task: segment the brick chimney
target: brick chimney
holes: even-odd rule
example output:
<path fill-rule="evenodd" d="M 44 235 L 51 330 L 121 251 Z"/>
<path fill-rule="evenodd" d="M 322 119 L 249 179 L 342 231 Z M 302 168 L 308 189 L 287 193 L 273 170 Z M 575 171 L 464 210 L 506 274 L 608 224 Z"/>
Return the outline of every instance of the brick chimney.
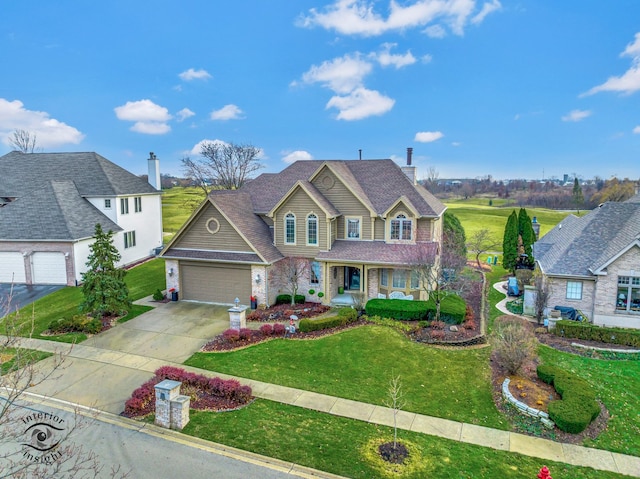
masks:
<path fill-rule="evenodd" d="M 154 153 L 150 151 L 150 156 L 148 160 L 148 182 L 157 190 L 161 190 L 161 182 L 159 166 L 159 161 Z"/>
<path fill-rule="evenodd" d="M 405 174 L 412 182 L 415 186 L 417 183 L 417 174 L 416 167 L 412 165 L 412 158 L 413 148 L 409 147 L 407 149 L 407 162 L 406 166 L 401 166 L 402 170 Z"/>

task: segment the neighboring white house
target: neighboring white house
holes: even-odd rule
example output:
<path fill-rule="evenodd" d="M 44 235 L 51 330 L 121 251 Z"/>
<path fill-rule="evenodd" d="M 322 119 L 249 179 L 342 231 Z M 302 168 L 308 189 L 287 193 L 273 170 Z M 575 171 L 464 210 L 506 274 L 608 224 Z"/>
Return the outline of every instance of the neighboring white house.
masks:
<path fill-rule="evenodd" d="M 74 285 L 81 281 L 82 273 L 86 271 L 86 263 L 96 224 L 100 223 L 104 231 L 114 231 L 114 244 L 122 256 L 120 266 L 134 263 L 154 255 L 162 243 L 162 208 L 158 159 L 152 154 L 148 161 L 150 183 L 93 152 L 77 153 L 23 153 L 15 151 L 0 157 L 0 283 L 53 284 Z"/>
<path fill-rule="evenodd" d="M 595 325 L 640 328 L 640 194 L 624 202 L 607 202 L 580 218 L 570 215 L 534 244 L 534 257 L 550 288 L 549 306 L 569 306 L 581 310 Z"/>

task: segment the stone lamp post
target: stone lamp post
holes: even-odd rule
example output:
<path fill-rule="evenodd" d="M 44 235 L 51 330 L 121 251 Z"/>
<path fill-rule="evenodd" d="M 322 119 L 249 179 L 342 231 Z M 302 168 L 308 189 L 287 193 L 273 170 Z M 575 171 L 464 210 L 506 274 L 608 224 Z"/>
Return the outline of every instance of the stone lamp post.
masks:
<path fill-rule="evenodd" d="M 247 307 L 239 304 L 239 299 L 235 297 L 234 304 L 236 305 L 228 310 L 230 323 L 230 329 L 238 330 L 238 331 L 242 328 L 246 328 L 246 311 Z"/>

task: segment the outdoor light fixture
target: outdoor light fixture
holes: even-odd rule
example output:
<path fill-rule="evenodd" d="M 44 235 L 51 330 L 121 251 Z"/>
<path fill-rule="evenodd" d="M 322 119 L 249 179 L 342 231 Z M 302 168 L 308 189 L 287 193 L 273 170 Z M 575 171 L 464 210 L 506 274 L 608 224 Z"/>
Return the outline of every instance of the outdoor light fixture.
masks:
<path fill-rule="evenodd" d="M 238 300 L 240 299 L 236 297 L 234 300 L 235 307 L 238 308 L 240 300 Z"/>
<path fill-rule="evenodd" d="M 169 276 L 173 276 L 174 272 L 174 269 L 172 268 L 170 268 L 168 272 Z"/>
<path fill-rule="evenodd" d="M 259 273 L 258 273 L 255 278 L 256 285 L 257 283 L 258 285 L 261 281 L 261 277 Z"/>

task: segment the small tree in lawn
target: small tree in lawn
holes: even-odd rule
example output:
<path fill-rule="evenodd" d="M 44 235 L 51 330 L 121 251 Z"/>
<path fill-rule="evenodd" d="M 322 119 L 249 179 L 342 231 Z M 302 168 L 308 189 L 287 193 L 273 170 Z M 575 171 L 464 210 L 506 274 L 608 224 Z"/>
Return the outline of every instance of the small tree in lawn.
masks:
<path fill-rule="evenodd" d="M 129 309 L 131 305 L 128 288 L 124 280 L 126 271 L 115 266 L 120 260 L 121 256 L 113 243 L 113 231 L 104 232 L 100 224 L 96 224 L 95 231 L 95 241 L 90 247 L 90 253 L 87 263 L 88 271 L 82 274 L 83 283 L 82 290 L 84 297 L 84 301 L 81 306 L 82 310 L 96 317 L 115 316 Z"/>
<path fill-rule="evenodd" d="M 505 228 L 503 239 L 503 267 L 507 270 L 513 272 L 515 271 L 518 258 L 518 218 L 514 209 L 507 221 Z"/>
<path fill-rule="evenodd" d="M 467 243 L 468 250 L 475 254 L 475 257 L 478 269 L 482 268 L 480 261 L 480 255 L 488 252 L 498 247 L 498 242 L 493 237 L 489 229 L 484 228 L 474 232 Z"/>
<path fill-rule="evenodd" d="M 405 405 L 404 395 L 399 375 L 392 377 L 389 383 L 388 395 L 388 399 L 385 404 L 388 407 L 393 410 L 393 425 L 394 431 L 393 450 L 396 450 L 397 446 L 397 414 Z"/>
<path fill-rule="evenodd" d="M 291 305 L 295 305 L 295 297 L 299 290 L 301 280 L 309 275 L 309 262 L 306 258 L 294 257 L 287 257 L 274 264 L 272 272 L 272 277 L 275 283 L 284 291 L 291 295 Z"/>

